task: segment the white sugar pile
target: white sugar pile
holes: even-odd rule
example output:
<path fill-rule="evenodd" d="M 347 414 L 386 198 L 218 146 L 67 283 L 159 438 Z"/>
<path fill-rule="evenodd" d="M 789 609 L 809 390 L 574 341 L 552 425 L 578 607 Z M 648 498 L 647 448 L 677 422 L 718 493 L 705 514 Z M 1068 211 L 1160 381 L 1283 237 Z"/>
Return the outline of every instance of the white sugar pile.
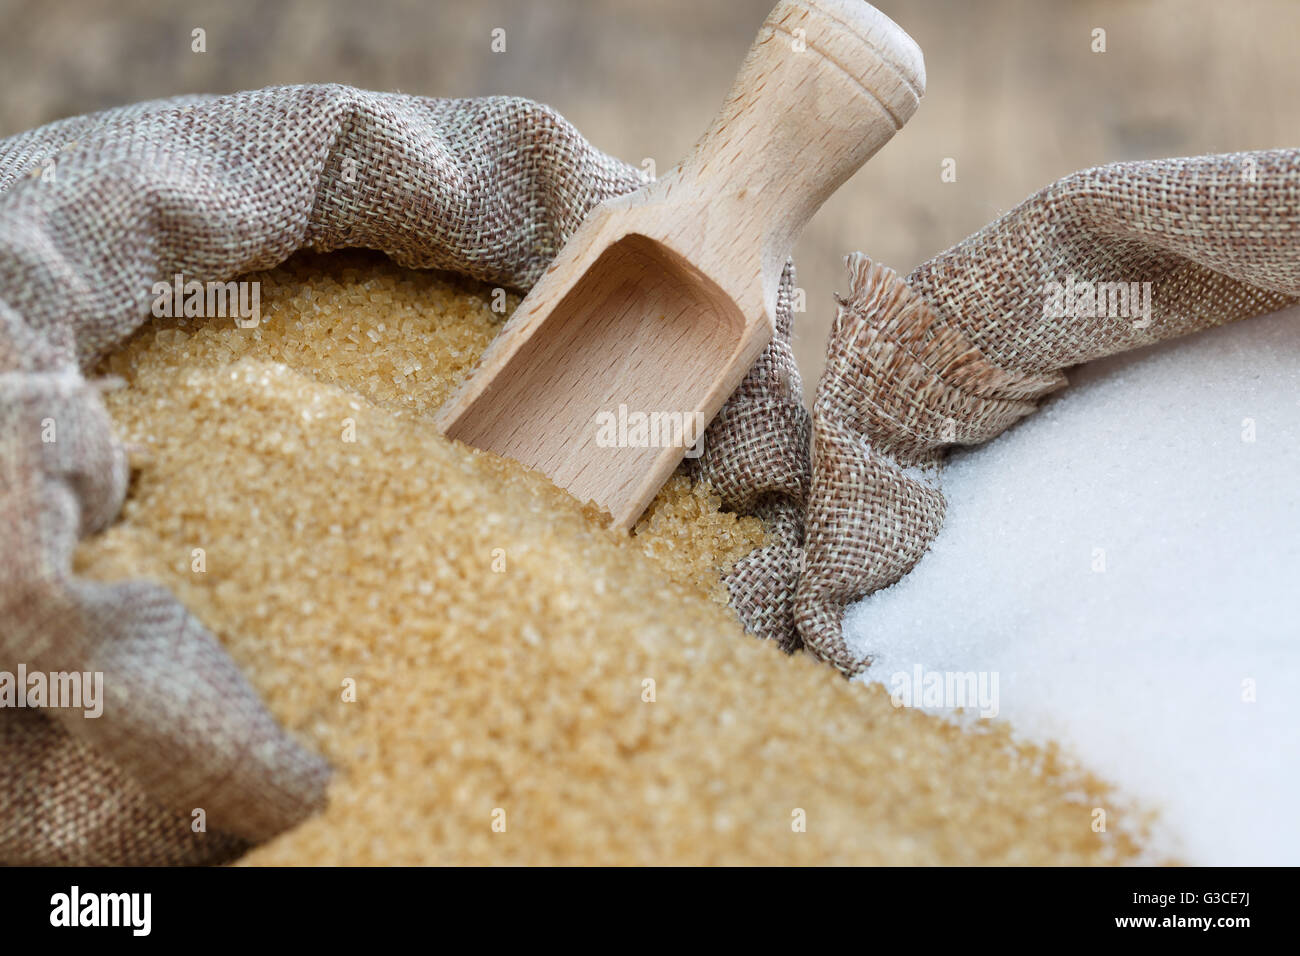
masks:
<path fill-rule="evenodd" d="M 1300 587 L 1300 308 L 1085 366 L 1070 374 L 1071 387 L 1032 417 L 986 446 L 955 454 L 943 477 L 948 518 L 931 551 L 906 579 L 852 607 L 844 625 L 848 641 L 876 655 L 865 680 L 881 681 L 902 696 L 957 672 L 996 675 L 998 715 L 1030 739 L 1059 741 L 1088 767 L 1163 814 L 1163 849 L 1195 864 L 1300 864 L 1300 831 L 1293 814 L 1300 801 Z"/>

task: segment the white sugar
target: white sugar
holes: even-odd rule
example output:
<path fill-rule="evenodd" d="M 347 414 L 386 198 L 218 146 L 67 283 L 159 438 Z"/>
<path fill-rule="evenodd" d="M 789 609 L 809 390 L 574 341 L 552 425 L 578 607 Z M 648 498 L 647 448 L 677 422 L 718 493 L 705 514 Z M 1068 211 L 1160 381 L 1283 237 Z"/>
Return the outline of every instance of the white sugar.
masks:
<path fill-rule="evenodd" d="M 902 582 L 852 607 L 844 625 L 849 644 L 873 652 L 876 662 L 864 678 L 911 690 L 917 664 L 925 676 L 950 672 L 997 674 L 998 714 L 1026 738 L 1058 740 L 1090 769 L 1164 815 L 1159 849 L 1200 864 L 1300 863 L 1300 640 L 1300 308 L 1098 362 L 1070 373 L 1071 386 L 1038 413 L 986 446 L 955 454 L 943 476 L 948 518 L 932 550 Z"/>

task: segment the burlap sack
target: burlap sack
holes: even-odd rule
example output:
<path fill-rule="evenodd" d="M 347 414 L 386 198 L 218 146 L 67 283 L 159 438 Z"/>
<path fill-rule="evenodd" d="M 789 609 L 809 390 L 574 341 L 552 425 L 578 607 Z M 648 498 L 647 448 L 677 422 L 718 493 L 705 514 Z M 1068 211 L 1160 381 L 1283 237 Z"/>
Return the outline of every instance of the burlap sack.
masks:
<path fill-rule="evenodd" d="M 637 171 L 596 151 L 550 109 L 517 99 L 441 101 L 328 86 L 287 88 L 149 103 L 58 123 L 0 142 L 0 600 L 0 669 L 102 670 L 110 699 L 97 721 L 63 711 L 0 711 L 0 756 L 13 771 L 0 784 L 0 862 L 175 863 L 222 860 L 311 814 L 321 801 L 328 768 L 279 730 L 212 636 L 165 592 L 147 584 L 91 585 L 68 575 L 74 540 L 113 519 L 125 490 L 125 465 L 87 370 L 146 320 L 153 284 L 177 275 L 208 282 L 274 266 L 298 248 L 375 247 L 406 266 L 449 269 L 519 289 L 528 287 L 594 204 L 639 185 Z M 1193 160 L 1101 170 L 1102 201 L 1088 206 L 1089 184 L 1057 186 L 913 275 L 914 293 L 889 272 L 854 259 L 854 291 L 841 308 L 811 427 L 789 345 L 792 269 L 783 278 L 776 338 L 709 430 L 699 469 L 734 508 L 767 518 L 774 542 L 742 561 L 727 577 L 734 605 L 749 630 L 793 650 L 800 643 L 848 673 L 861 667 L 838 637 L 843 604 L 902 575 L 929 544 L 943 513 L 933 474 L 944 445 L 984 439 L 1031 409 L 1036 398 L 1061 382 L 1055 368 L 1143 341 L 1103 323 L 1072 330 L 1042 322 L 1036 290 L 1055 268 L 1131 281 L 1149 274 L 1192 290 L 1164 300 L 1167 311 L 1208 294 L 1192 319 L 1168 320 L 1167 334 L 1279 307 L 1294 290 L 1294 232 L 1266 200 L 1282 196 L 1295 219 L 1294 155 L 1259 154 L 1258 179 L 1273 186 L 1224 198 L 1236 159 Z M 1192 184 L 1205 164 L 1218 189 Z M 196 834 L 190 823 L 201 807 L 209 829 Z"/>
<path fill-rule="evenodd" d="M 849 257 L 851 292 L 839 309 L 814 407 L 812 465 L 803 571 L 796 585 L 795 619 L 805 646 L 849 675 L 863 670 L 869 659 L 851 652 L 840 635 L 844 606 L 901 578 L 927 549 L 943 521 L 944 501 L 937 483 L 937 464 L 945 447 L 986 441 L 1034 409 L 1037 400 L 1067 382 L 1061 370 L 1084 361 L 1289 306 L 1300 296 L 1300 149 L 1112 164 L 1075 173 L 1048 187 L 974 235 L 915 269 L 905 282 L 862 256 Z M 1140 307 L 1122 301 L 1117 286 L 1107 286 L 1105 302 L 1089 306 L 1083 288 L 1136 283 Z M 1062 303 L 1066 287 L 1078 293 L 1074 303 Z"/>
<path fill-rule="evenodd" d="M 451 269 L 513 287 L 528 287 L 595 203 L 640 185 L 638 172 L 599 153 L 551 110 L 526 101 L 502 98 L 451 102 L 325 86 L 272 89 L 223 97 L 196 97 L 149 103 L 61 122 L 0 142 L 0 602 L 0 671 L 103 671 L 108 700 L 98 720 L 68 710 L 0 711 L 0 759 L 11 770 L 0 783 L 0 862 L 182 862 L 223 858 L 244 842 L 264 840 L 310 814 L 322 801 L 327 766 L 284 735 L 213 637 L 167 593 L 151 584 L 92 585 L 69 576 L 69 557 L 77 537 L 103 527 L 119 510 L 128 476 L 98 395 L 82 374 L 146 320 L 153 284 L 179 275 L 205 282 L 272 267 L 300 248 L 372 247 L 411 267 Z M 191 830 L 198 808 L 206 814 L 207 833 Z"/>

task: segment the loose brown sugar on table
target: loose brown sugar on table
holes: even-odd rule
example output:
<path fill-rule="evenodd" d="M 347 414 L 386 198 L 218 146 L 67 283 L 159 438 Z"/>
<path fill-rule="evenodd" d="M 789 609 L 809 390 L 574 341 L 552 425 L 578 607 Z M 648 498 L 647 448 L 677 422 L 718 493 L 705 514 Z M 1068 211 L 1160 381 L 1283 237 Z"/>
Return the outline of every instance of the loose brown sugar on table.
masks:
<path fill-rule="evenodd" d="M 145 448 L 121 521 L 78 551 L 78 570 L 102 579 L 142 574 L 167 584 L 224 643 L 278 719 L 337 768 L 325 812 L 247 855 L 247 863 L 1101 863 L 1135 859 L 1139 822 L 1121 812 L 1102 784 L 1070 767 L 1057 753 L 1012 742 L 1006 730 L 975 731 L 892 705 L 883 692 L 845 682 L 827 667 L 745 636 L 721 598 L 717 571 L 763 541 L 759 522 L 721 512 L 709 489 L 675 477 L 630 538 L 604 529 L 596 514 L 519 465 L 441 439 L 426 418 L 501 321 L 488 307 L 492 291 L 398 268 L 380 259 L 350 255 L 301 260 L 261 277 L 264 323 L 259 330 L 236 329 L 230 319 L 190 325 L 157 321 L 105 365 L 130 385 L 105 397 L 123 439 Z M 1107 833 L 1092 832 L 1093 807 L 1110 809 Z M 190 570 L 195 547 L 204 548 L 206 573 Z M 349 680 L 357 701 L 342 699 Z"/>

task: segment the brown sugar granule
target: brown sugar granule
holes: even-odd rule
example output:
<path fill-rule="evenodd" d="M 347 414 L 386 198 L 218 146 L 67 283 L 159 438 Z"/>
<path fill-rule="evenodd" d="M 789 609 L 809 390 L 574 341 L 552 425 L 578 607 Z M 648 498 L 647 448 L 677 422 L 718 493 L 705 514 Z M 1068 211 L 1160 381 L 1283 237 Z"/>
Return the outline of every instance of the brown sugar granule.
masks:
<path fill-rule="evenodd" d="M 823 665 L 745 636 L 724 603 L 717 571 L 764 541 L 760 522 L 719 511 L 717 496 L 679 475 L 668 484 L 631 536 L 606 530 L 594 512 L 517 464 L 443 440 L 427 420 L 499 325 L 489 289 L 398 268 L 373 256 L 302 258 L 261 277 L 264 323 L 241 330 L 230 320 L 154 322 L 105 365 L 130 386 L 105 396 L 122 438 L 142 449 L 121 522 L 80 547 L 77 569 L 102 580 L 145 575 L 170 587 L 223 642 L 282 723 L 336 768 L 326 811 L 246 855 L 249 864 L 910 863 L 1104 863 L 1136 859 L 1138 821 L 1124 817 L 1104 786 L 1051 751 L 1016 743 L 1005 728 L 973 729 L 892 705 L 883 690 L 848 683 Z M 1094 807 L 1110 812 L 1106 833 L 1092 831 Z M 191 571 L 194 548 L 203 548 L 206 572 Z"/>

